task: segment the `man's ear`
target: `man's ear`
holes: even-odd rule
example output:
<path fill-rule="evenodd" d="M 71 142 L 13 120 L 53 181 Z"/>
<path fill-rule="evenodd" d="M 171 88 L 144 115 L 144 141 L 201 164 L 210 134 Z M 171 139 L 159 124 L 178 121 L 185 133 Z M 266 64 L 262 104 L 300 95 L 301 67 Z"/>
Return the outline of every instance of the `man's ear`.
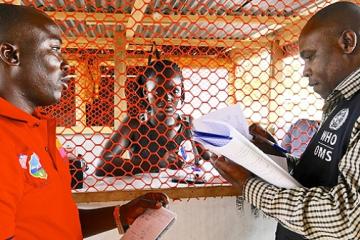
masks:
<path fill-rule="evenodd" d="M 357 45 L 357 36 L 355 32 L 351 30 L 346 30 L 344 31 L 343 31 L 339 39 L 339 44 L 341 48 L 342 48 L 345 54 L 349 54 L 353 53 Z"/>
<path fill-rule="evenodd" d="M 10 65 L 14 66 L 19 65 L 19 52 L 16 46 L 13 45 L 9 43 L 0 43 L 0 56 L 1 60 Z"/>

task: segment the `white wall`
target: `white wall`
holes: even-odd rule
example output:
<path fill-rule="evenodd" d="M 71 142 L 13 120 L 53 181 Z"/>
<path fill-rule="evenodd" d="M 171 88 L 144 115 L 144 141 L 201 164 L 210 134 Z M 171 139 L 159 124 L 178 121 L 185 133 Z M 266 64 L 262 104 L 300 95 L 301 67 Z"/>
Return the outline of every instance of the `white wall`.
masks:
<path fill-rule="evenodd" d="M 236 209 L 235 197 L 225 197 L 223 198 L 217 198 L 195 199 L 176 201 L 170 203 L 169 208 L 177 214 L 177 219 L 173 226 L 163 235 L 162 240 L 269 240 L 274 239 L 274 235 L 276 223 L 272 218 L 265 218 L 261 215 L 255 218 L 251 211 L 249 205 L 245 203 L 244 210 L 240 211 Z M 121 238 L 115 229 L 86 239 L 87 240 L 113 240 Z"/>

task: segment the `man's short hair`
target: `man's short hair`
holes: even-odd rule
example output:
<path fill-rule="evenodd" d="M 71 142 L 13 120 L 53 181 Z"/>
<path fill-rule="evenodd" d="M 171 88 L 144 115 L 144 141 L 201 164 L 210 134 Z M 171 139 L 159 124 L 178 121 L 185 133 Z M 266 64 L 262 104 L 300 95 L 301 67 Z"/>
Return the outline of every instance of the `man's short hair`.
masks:
<path fill-rule="evenodd" d="M 309 20 L 304 28 L 308 28 L 309 26 L 314 27 L 317 29 L 324 27 L 334 32 L 344 31 L 346 29 L 350 29 L 354 31 L 359 35 L 360 31 L 360 8 L 358 5 L 351 2 L 341 1 L 342 2 L 337 2 L 330 5 L 324 8 L 319 11 L 313 16 Z"/>
<path fill-rule="evenodd" d="M 28 27 L 35 24 L 34 20 L 35 21 L 42 18 L 49 21 L 52 21 L 46 14 L 32 7 L 27 6 L 23 6 L 8 4 L 0 4 L 0 42 L 7 41 L 11 42 L 16 41 L 20 41 L 24 37 L 24 33 L 28 32 Z"/>

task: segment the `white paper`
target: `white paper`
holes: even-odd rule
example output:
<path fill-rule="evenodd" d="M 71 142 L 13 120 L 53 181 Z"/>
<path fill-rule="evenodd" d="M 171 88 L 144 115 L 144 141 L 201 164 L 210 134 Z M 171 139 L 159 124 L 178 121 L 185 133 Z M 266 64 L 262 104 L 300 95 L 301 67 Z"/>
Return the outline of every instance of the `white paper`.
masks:
<path fill-rule="evenodd" d="M 267 154 L 271 159 L 283 169 L 287 172 L 289 172 L 287 161 L 288 160 L 284 157 L 268 154 Z"/>
<path fill-rule="evenodd" d="M 163 207 L 159 209 L 148 209 L 141 215 L 137 218 L 122 237 L 121 240 L 152 240 L 159 239 L 160 235 L 165 232 L 170 225 L 174 222 L 176 217 L 175 213 Z"/>
<path fill-rule="evenodd" d="M 248 123 L 247 122 L 243 114 L 240 104 L 235 104 L 209 113 L 201 117 L 202 120 L 215 120 L 225 122 L 235 128 L 237 131 L 250 140 L 252 139 L 252 137 L 249 133 Z"/>
<path fill-rule="evenodd" d="M 193 125 L 194 132 L 195 131 L 220 135 L 225 137 L 223 138 L 217 138 L 205 135 L 200 137 L 195 134 L 194 140 L 198 141 L 211 151 L 219 155 L 222 155 L 228 158 L 234 162 L 242 166 L 264 180 L 276 186 L 284 188 L 292 188 L 301 186 L 290 174 L 277 164 L 268 156 L 253 144 L 236 129 L 230 125 L 232 121 L 222 121 L 210 119 L 209 117 L 202 117 L 199 119 L 194 120 Z M 234 113 L 230 119 L 236 119 L 237 111 L 229 111 L 228 114 Z M 211 116 L 215 116 L 219 113 L 222 114 L 227 111 L 214 111 Z M 223 116 L 217 116 L 217 119 L 221 119 Z"/>

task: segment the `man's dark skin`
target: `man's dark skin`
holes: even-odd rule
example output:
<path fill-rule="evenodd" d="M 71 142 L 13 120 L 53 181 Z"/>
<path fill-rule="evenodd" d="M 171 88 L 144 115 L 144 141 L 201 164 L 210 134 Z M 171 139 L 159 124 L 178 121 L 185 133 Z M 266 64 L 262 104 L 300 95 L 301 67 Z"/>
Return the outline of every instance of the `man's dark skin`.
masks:
<path fill-rule="evenodd" d="M 184 160 L 178 153 L 180 145 L 183 141 L 191 139 L 190 125 L 190 121 L 182 117 L 176 112 L 176 108 L 183 97 L 183 87 L 181 69 L 174 63 L 167 60 L 158 60 L 149 65 L 142 76 L 138 80 L 138 85 L 143 87 L 143 95 L 148 104 L 149 110 L 144 120 L 141 120 L 137 117 L 127 117 L 119 128 L 112 136 L 106 144 L 102 154 L 103 162 L 98 166 L 97 175 L 112 175 L 119 176 L 127 174 L 131 175 L 144 172 L 158 172 L 160 168 L 170 168 L 175 169 L 179 168 L 183 165 Z M 122 156 L 126 150 L 129 150 L 131 158 L 128 160 L 123 159 Z"/>
<path fill-rule="evenodd" d="M 303 75 L 309 79 L 309 86 L 313 87 L 314 91 L 325 99 L 342 80 L 360 66 L 360 54 L 358 45 L 360 28 L 359 21 L 354 21 L 351 15 L 344 14 L 344 11 L 338 11 L 344 7 L 343 3 L 338 3 L 326 14 L 319 14 L 310 19 L 303 29 L 299 38 L 300 56 L 304 59 L 305 65 Z M 221 156 L 218 160 L 213 162 L 215 166 L 222 170 L 224 174 L 230 176 L 234 174 L 233 179 L 239 178 L 238 184 L 242 185 L 250 176 L 246 170 L 241 168 L 242 173 L 240 173 L 240 169 L 231 171 L 233 163 L 222 157 Z M 354 6 L 346 4 L 346 8 L 350 11 Z M 342 22 L 339 22 L 339 14 L 341 14 Z M 236 176 L 241 175 L 242 177 Z"/>
<path fill-rule="evenodd" d="M 48 16 L 30 7 L 23 7 L 0 4 L 0 11 L 0 97 L 14 105 L 18 108 L 29 114 L 33 113 L 36 107 L 54 104 L 60 100 L 62 91 L 67 88 L 67 73 L 69 66 L 61 52 L 61 30 Z M 84 237 L 99 233 L 116 227 L 113 217 L 113 207 L 92 210 L 79 210 L 80 218 Z M 129 225 L 148 208 L 158 208 L 168 203 L 167 197 L 163 194 L 159 193 L 150 193 L 141 196 L 126 204 L 121 206 L 120 211 L 123 225 Z M 4 18 L 9 11 L 9 7 L 16 17 Z M 17 236 L 9 236 L 11 240 Z M 48 203 L 51 204 L 51 198 Z"/>
<path fill-rule="evenodd" d="M 309 86 L 313 87 L 314 91 L 320 95 L 325 100 L 342 80 L 360 67 L 360 51 L 358 42 L 360 34 L 360 10 L 355 4 L 343 2 L 339 2 L 330 6 L 314 15 L 305 26 L 302 31 L 299 40 L 300 55 L 305 63 L 303 75 L 309 79 Z M 246 182 L 251 176 L 248 171 L 230 161 L 224 157 L 213 157 L 212 162 L 216 169 L 236 187 L 241 191 Z"/>

